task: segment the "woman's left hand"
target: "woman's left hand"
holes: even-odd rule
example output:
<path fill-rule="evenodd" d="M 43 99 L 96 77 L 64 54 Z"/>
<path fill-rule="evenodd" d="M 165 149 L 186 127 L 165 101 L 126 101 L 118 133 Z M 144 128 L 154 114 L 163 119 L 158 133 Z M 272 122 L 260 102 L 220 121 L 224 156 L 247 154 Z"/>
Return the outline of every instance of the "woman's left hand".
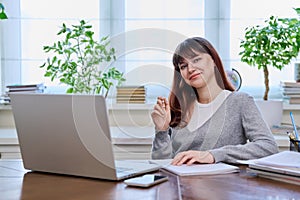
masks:
<path fill-rule="evenodd" d="M 185 164 L 190 165 L 194 163 L 206 163 L 210 164 L 215 162 L 213 155 L 210 152 L 206 151 L 202 151 L 188 150 L 190 151 L 186 151 L 178 153 L 173 159 L 171 164 L 174 165 L 181 166 L 179 165 Z"/>

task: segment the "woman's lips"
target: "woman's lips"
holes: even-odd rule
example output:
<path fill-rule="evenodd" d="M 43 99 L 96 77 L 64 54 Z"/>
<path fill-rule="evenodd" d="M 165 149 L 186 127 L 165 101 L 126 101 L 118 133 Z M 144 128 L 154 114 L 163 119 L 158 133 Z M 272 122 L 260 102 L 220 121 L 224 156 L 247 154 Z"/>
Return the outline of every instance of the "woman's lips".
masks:
<path fill-rule="evenodd" d="M 198 74 L 194 74 L 189 77 L 189 80 L 192 80 L 200 76 L 200 73 L 196 73 Z"/>

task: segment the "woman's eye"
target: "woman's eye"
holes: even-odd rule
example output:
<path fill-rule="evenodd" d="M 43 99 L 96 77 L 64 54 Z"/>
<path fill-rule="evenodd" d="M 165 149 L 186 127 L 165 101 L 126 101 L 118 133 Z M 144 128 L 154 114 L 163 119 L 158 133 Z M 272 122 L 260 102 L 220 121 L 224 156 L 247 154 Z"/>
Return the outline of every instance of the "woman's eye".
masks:
<path fill-rule="evenodd" d="M 193 60 L 193 63 L 196 63 L 200 61 L 201 59 L 202 58 L 197 58 Z"/>
<path fill-rule="evenodd" d="M 188 65 L 184 64 L 179 66 L 180 70 L 184 70 L 187 66 Z"/>

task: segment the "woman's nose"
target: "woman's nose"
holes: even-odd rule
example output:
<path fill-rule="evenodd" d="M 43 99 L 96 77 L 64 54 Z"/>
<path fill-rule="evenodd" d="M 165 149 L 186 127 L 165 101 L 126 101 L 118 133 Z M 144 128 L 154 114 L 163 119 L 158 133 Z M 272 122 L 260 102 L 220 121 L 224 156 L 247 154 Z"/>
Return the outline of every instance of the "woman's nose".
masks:
<path fill-rule="evenodd" d="M 191 72 L 195 70 L 195 65 L 194 64 L 190 62 L 188 65 L 188 71 Z"/>

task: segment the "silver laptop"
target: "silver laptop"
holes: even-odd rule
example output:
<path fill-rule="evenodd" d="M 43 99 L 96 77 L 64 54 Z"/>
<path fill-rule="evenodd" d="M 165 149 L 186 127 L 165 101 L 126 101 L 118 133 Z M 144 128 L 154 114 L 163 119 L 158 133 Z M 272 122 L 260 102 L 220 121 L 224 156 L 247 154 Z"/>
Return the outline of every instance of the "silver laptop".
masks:
<path fill-rule="evenodd" d="M 10 94 L 13 113 L 19 141 L 24 168 L 35 171 L 46 172 L 70 175 L 113 180 L 121 180 L 133 176 L 157 170 L 159 166 L 155 164 L 127 161 L 115 161 L 114 157 L 107 112 L 106 101 L 102 96 L 92 95 L 45 94 L 16 93 L 18 94 Z"/>

